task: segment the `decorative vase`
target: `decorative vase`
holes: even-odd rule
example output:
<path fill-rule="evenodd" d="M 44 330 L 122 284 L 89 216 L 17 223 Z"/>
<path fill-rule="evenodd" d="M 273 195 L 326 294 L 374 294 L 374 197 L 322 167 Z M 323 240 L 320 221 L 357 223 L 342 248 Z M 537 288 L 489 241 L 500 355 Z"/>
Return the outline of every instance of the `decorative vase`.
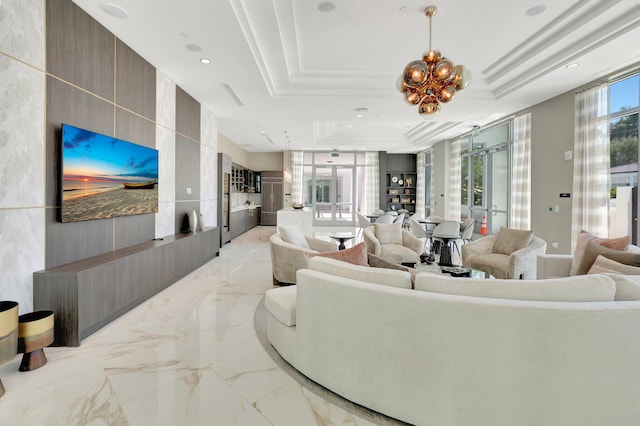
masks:
<path fill-rule="evenodd" d="M 189 224 L 190 232 L 196 232 L 198 220 L 196 211 L 192 209 L 189 213 Z"/>
<path fill-rule="evenodd" d="M 19 318 L 19 329 L 18 352 L 24 354 L 18 371 L 31 371 L 41 367 L 47 363 L 47 360 L 43 348 L 50 345 L 54 340 L 54 315 L 53 311 L 46 310 L 42 311 L 37 311 L 21 315 Z"/>
<path fill-rule="evenodd" d="M 204 223 L 204 216 L 202 213 L 199 215 L 198 224 L 198 230 L 200 231 L 204 231 L 205 226 Z"/>
<path fill-rule="evenodd" d="M 13 301 L 0 301 L 0 365 L 14 358 L 17 353 L 18 345 L 18 303 Z M 0 381 L 0 397 L 4 394 L 5 390 L 1 380 Z"/>

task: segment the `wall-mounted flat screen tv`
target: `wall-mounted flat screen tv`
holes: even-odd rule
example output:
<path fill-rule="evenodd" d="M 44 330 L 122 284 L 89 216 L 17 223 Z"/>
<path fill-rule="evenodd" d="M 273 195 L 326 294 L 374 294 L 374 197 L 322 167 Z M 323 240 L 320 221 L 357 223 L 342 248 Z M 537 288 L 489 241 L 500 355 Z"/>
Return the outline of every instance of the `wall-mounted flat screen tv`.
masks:
<path fill-rule="evenodd" d="M 70 222 L 154 213 L 158 212 L 158 151 L 153 149 L 69 125 L 63 123 L 61 142 L 62 163 L 61 167 L 62 197 L 61 222 Z"/>

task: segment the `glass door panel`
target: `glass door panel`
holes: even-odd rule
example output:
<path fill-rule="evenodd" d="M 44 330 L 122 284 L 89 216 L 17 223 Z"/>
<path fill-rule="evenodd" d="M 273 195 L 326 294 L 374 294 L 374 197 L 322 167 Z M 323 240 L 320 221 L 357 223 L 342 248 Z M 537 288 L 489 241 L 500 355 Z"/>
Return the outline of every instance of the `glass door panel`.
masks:
<path fill-rule="evenodd" d="M 335 204 L 336 208 L 336 216 L 334 219 L 336 223 L 353 222 L 355 216 L 353 211 L 355 198 L 353 189 L 354 175 L 354 167 L 342 166 L 338 166 L 335 168 L 336 180 L 336 200 Z"/>
<path fill-rule="evenodd" d="M 462 168 L 462 179 L 466 179 L 467 196 L 462 198 L 467 200 L 470 214 L 476 221 L 475 232 L 480 233 L 483 220 L 487 221 L 487 234 L 497 234 L 501 226 L 508 227 L 509 215 L 510 183 L 510 170 L 509 149 L 507 145 L 498 148 L 479 152 L 463 157 L 463 162 L 471 166 Z"/>
<path fill-rule="evenodd" d="M 354 166 L 319 165 L 313 166 L 313 179 L 307 182 L 307 193 L 312 195 L 314 215 L 314 224 L 321 225 L 353 224 L 354 218 Z"/>
<path fill-rule="evenodd" d="M 329 166 L 314 166 L 314 178 L 311 183 L 312 185 L 314 216 L 316 223 L 330 224 L 333 219 L 333 200 L 335 197 L 333 191 L 334 186 L 333 167 Z"/>
<path fill-rule="evenodd" d="M 509 186 L 510 182 L 509 169 L 509 150 L 505 148 L 497 151 L 491 151 L 488 155 L 488 161 L 490 169 L 491 181 L 489 194 L 490 198 L 489 211 L 491 220 L 488 221 L 488 228 L 491 234 L 497 234 L 502 226 L 507 227 L 508 218 Z"/>

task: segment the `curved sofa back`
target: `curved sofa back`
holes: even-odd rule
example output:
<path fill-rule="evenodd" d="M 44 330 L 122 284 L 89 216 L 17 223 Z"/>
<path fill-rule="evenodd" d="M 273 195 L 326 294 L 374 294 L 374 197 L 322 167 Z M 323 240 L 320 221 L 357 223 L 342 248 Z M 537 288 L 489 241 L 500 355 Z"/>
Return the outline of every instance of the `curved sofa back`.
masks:
<path fill-rule="evenodd" d="M 296 335 L 297 368 L 311 379 L 352 401 L 406 422 L 419 425 L 570 425 L 634 424 L 640 416 L 640 302 L 548 302 L 495 299 L 430 293 L 377 285 L 305 269 L 298 272 Z"/>

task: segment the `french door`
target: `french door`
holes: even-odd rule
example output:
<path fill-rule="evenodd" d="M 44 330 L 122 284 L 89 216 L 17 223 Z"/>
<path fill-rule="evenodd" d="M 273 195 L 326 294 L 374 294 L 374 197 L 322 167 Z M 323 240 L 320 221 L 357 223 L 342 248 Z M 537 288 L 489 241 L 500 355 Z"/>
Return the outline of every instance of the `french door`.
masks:
<path fill-rule="evenodd" d="M 313 199 L 314 219 L 314 225 L 353 225 L 355 218 L 355 199 L 354 195 L 355 191 L 355 182 L 354 178 L 355 170 L 354 166 L 334 165 L 313 165 L 313 178 L 310 182 L 311 187 L 309 193 Z"/>
<path fill-rule="evenodd" d="M 480 151 L 475 151 L 463 157 L 463 174 L 462 179 L 467 181 L 465 186 L 467 193 L 462 199 L 467 201 L 468 215 L 476 220 L 476 233 L 481 233 L 482 222 L 486 219 L 487 229 L 487 234 L 497 234 L 501 226 L 508 227 L 509 223 L 510 209 L 509 205 L 511 174 L 509 145 L 503 145 Z"/>

